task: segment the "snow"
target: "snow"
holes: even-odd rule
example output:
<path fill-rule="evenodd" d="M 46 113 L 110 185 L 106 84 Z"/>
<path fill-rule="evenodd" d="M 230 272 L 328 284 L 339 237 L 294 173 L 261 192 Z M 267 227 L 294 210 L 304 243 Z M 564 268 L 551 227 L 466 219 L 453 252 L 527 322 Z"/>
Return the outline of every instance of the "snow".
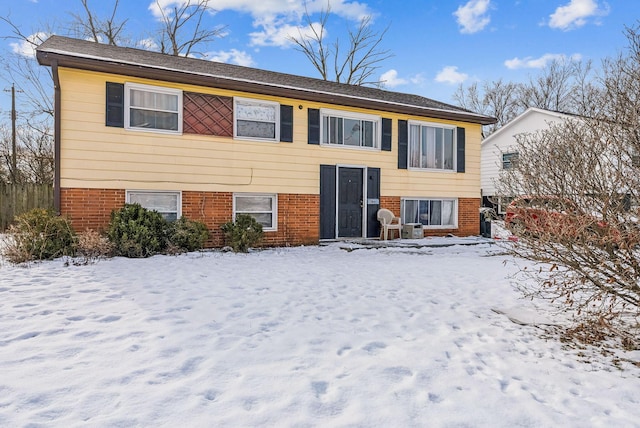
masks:
<path fill-rule="evenodd" d="M 474 237 L 392 241 L 388 247 L 377 241 L 262 250 L 243 255 L 216 251 L 139 259 L 114 258 L 85 266 L 66 265 L 62 259 L 22 267 L 0 264 L 0 426 L 55 426 L 316 427 L 475 427 L 640 426 L 639 369 L 631 364 L 613 365 L 610 356 L 576 350 L 547 335 L 542 325 L 550 320 L 550 308 L 536 310 L 529 300 L 522 300 L 509 279 L 519 267 L 493 240 Z M 628 352 L 625 357 L 639 361 L 638 352 Z"/>

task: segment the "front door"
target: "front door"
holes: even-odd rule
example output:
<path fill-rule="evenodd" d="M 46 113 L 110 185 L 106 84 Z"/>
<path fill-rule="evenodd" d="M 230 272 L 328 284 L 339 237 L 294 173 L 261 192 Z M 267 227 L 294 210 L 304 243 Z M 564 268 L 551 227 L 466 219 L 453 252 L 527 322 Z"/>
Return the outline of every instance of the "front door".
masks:
<path fill-rule="evenodd" d="M 363 169 L 359 168 L 339 167 L 338 171 L 338 210 L 337 214 L 338 226 L 338 237 L 362 237 L 363 209 L 364 205 L 363 178 Z"/>

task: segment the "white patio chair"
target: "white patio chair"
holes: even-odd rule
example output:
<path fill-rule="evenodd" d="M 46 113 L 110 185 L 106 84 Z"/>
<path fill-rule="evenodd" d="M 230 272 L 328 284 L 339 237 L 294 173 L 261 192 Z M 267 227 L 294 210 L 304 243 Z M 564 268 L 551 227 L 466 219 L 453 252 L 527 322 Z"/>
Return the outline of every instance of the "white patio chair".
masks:
<path fill-rule="evenodd" d="M 378 210 L 377 214 L 377 218 L 381 225 L 381 233 L 384 237 L 384 241 L 388 239 L 389 231 L 397 230 L 398 238 L 401 238 L 402 223 L 400 217 L 396 217 L 393 212 L 387 209 L 382 208 Z"/>

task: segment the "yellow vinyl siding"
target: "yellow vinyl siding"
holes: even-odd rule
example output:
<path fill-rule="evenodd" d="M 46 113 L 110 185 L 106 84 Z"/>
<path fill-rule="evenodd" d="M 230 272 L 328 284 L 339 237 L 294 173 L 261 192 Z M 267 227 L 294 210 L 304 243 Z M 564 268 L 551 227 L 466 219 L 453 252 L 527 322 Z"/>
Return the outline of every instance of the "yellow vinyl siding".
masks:
<path fill-rule="evenodd" d="M 381 168 L 381 196 L 444 197 L 480 197 L 480 125 L 393 114 L 326 104 L 186 85 L 177 85 L 149 80 L 60 68 L 60 77 L 62 89 L 61 187 L 74 187 L 284 193 L 319 194 L 319 164 L 356 165 Z M 274 101 L 293 106 L 294 122 L 293 143 L 252 141 L 221 137 L 186 134 L 180 135 L 130 130 L 105 126 L 105 81 L 125 83 L 132 82 L 231 97 L 235 96 Z M 397 169 L 397 119 L 426 121 L 466 127 L 466 173 L 434 172 Z M 331 108 L 370 114 L 393 119 L 392 151 L 364 150 L 307 144 L 307 113 L 309 108 Z"/>

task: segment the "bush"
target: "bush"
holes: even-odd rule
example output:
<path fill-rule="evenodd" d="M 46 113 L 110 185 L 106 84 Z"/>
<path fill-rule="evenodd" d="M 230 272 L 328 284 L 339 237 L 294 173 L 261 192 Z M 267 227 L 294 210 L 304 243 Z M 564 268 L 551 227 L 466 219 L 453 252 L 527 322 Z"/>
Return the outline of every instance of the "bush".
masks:
<path fill-rule="evenodd" d="M 135 258 L 148 257 L 162 252 L 167 248 L 168 240 L 169 223 L 156 211 L 147 210 L 138 204 L 126 204 L 122 209 L 112 211 L 110 222 L 107 233 L 109 239 L 114 246 L 115 255 Z"/>
<path fill-rule="evenodd" d="M 92 230 L 88 230 L 78 234 L 77 254 L 80 258 L 80 260 L 73 263 L 78 264 L 89 264 L 101 258 L 109 257 L 113 252 L 114 249 L 112 244 L 107 237 L 101 235 L 97 232 Z"/>
<path fill-rule="evenodd" d="M 228 222 L 222 225 L 221 228 L 224 234 L 226 243 L 228 245 L 232 248 L 234 252 L 247 252 L 249 248 L 256 245 L 262 240 L 264 235 L 262 225 L 256 221 L 253 217 L 247 214 L 237 214 L 235 222 Z"/>
<path fill-rule="evenodd" d="M 170 245 L 177 249 L 179 251 L 194 251 L 202 249 L 206 240 L 209 238 L 209 232 L 205 224 L 201 222 L 182 217 L 172 224 L 171 227 L 169 239 Z"/>
<path fill-rule="evenodd" d="M 52 210 L 34 209 L 17 217 L 13 225 L 9 227 L 8 233 L 11 238 L 4 249 L 4 255 L 10 262 L 21 263 L 34 260 L 46 260 L 64 256 L 74 256 L 76 249 L 76 235 L 68 219 L 58 216 Z"/>

